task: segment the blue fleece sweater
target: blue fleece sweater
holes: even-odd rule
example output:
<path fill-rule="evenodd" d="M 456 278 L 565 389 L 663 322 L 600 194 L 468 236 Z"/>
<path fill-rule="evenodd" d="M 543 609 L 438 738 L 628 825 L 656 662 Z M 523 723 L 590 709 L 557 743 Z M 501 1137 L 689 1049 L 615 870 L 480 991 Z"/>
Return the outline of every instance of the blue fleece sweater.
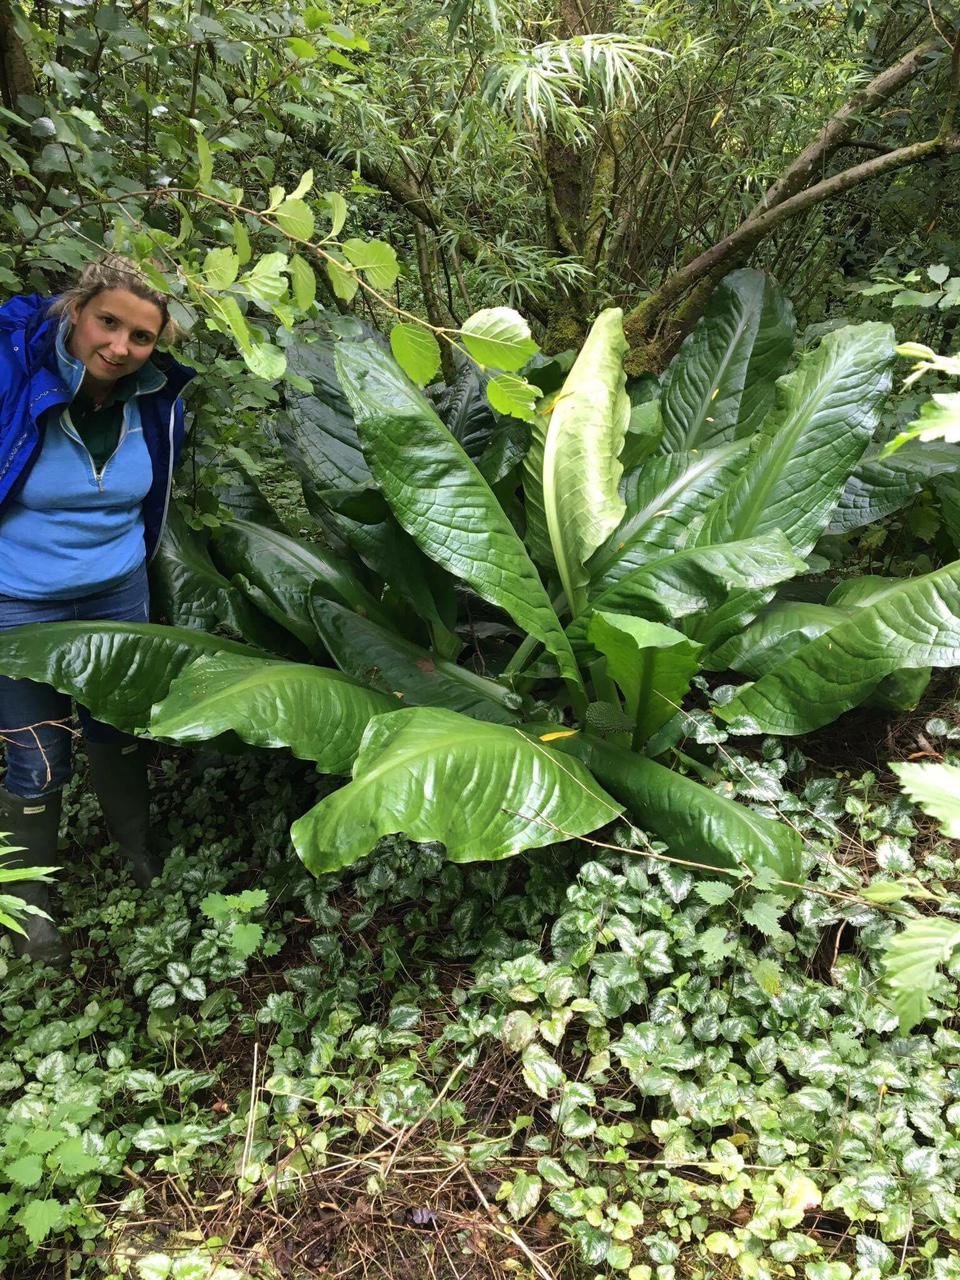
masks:
<path fill-rule="evenodd" d="M 149 361 L 135 374 L 117 387 L 124 404 L 122 425 L 116 450 L 99 471 L 71 421 L 69 404 L 48 418 L 41 450 L 21 487 L 0 515 L 0 594 L 23 599 L 64 599 L 94 594 L 125 577 L 142 563 L 146 554 L 142 505 L 152 483 L 152 465 L 142 430 L 137 399 L 164 386 L 165 376 Z M 67 323 L 61 324 L 56 340 L 57 371 L 73 399 L 81 386 L 85 367 L 65 350 Z"/>

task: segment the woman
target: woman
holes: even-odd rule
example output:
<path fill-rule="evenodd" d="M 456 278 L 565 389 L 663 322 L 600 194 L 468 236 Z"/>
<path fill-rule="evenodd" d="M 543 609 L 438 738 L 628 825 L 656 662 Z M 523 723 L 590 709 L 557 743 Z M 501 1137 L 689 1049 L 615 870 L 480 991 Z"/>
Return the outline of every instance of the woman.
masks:
<path fill-rule="evenodd" d="M 76 285 L 52 301 L 36 295 L 16 297 L 0 307 L 0 630 L 36 623 L 75 620 L 148 621 L 147 565 L 160 541 L 184 434 L 182 391 L 194 373 L 155 348 L 173 332 L 166 301 L 132 262 L 113 254 L 84 268 Z M 71 775 L 70 698 L 45 685 L 0 675 L 0 732 L 6 745 L 7 773 L 0 795 L 0 830 L 25 851 L 17 856 L 28 866 L 58 865 L 57 844 L 63 786 Z M 146 888 L 161 868 L 150 851 L 146 765 L 136 740 L 94 719 L 82 706 L 78 710 L 95 788 L 112 838 L 119 844 L 136 882 Z M 23 923 L 28 936 L 14 935 L 17 952 L 55 963 L 68 953 L 54 924 L 41 916 L 29 915 Z M 9 886 L 31 904 L 46 910 L 46 891 L 41 885 Z"/>

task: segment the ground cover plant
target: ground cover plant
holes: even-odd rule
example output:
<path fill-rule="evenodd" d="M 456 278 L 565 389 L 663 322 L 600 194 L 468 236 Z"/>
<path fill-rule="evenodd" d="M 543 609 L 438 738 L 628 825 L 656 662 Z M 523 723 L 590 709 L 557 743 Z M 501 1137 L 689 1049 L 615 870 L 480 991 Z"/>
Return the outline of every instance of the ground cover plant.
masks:
<path fill-rule="evenodd" d="M 706 881 L 636 845 L 634 831 L 621 825 L 604 848 L 575 841 L 498 864 L 455 866 L 437 848 L 389 838 L 373 856 L 318 883 L 289 856 L 283 837 L 289 810 L 325 784 L 305 766 L 255 757 L 165 757 L 157 779 L 158 812 L 176 841 L 161 893 L 143 895 L 120 880 L 104 892 L 110 856 L 82 778 L 72 783 L 67 808 L 86 862 L 74 859 L 62 879 L 68 926 L 76 942 L 70 971 L 41 983 L 30 966 L 5 964 L 0 984 L 7 1051 L 1 1079 L 5 1266 L 9 1275 L 252 1277 L 392 1274 L 670 1277 L 724 1274 L 870 1280 L 879 1275 L 954 1277 L 957 1203 L 955 983 L 938 980 L 924 1025 L 902 1036 L 884 977 L 884 952 L 896 920 L 875 890 L 904 879 L 937 896 L 957 880 L 956 848 L 877 773 L 825 775 L 771 738 L 752 762 L 719 743 L 713 753 L 722 785 L 796 823 L 816 861 L 808 890 L 791 905 L 768 889 Z M 919 739 L 948 754 L 960 731 L 955 708 L 900 722 L 898 752 L 911 755 Z"/>

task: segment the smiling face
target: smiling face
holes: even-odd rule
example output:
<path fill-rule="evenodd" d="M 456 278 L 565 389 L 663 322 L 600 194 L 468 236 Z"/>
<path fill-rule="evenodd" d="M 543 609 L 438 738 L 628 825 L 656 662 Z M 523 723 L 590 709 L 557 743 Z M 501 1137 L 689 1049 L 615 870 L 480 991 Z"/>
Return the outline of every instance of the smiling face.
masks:
<path fill-rule="evenodd" d="M 68 352 L 82 362 L 86 370 L 84 385 L 88 390 L 107 390 L 119 379 L 137 371 L 152 354 L 166 319 L 157 305 L 125 289 L 105 289 L 81 306 L 74 304 L 70 309 L 71 330 L 66 343 Z"/>

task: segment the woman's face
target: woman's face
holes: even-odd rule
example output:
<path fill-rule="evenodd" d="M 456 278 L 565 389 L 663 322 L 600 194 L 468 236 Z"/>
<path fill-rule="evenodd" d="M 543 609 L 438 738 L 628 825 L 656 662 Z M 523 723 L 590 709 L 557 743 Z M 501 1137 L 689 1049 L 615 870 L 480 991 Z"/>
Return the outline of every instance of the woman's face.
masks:
<path fill-rule="evenodd" d="M 152 354 L 164 323 L 163 314 L 157 305 L 126 290 L 118 288 L 102 290 L 81 307 L 75 304 L 70 308 L 71 329 L 66 345 L 69 353 L 82 362 L 87 372 L 87 380 L 101 386 L 109 386 L 121 378 L 137 371 Z"/>

